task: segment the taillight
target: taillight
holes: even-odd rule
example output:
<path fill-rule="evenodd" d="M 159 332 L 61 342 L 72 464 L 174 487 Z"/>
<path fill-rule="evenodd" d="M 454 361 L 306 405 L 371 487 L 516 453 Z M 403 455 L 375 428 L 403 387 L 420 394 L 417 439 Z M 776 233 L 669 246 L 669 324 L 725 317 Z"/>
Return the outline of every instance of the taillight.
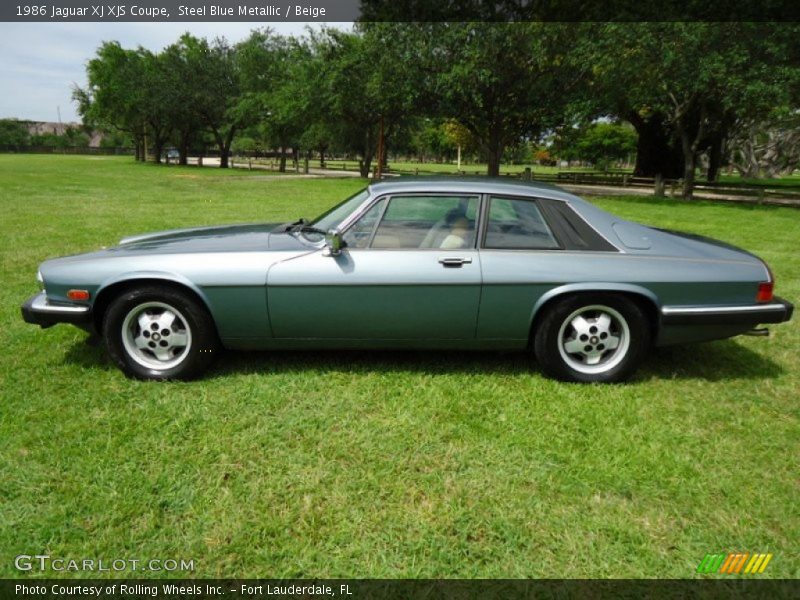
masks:
<path fill-rule="evenodd" d="M 759 283 L 758 290 L 756 296 L 756 302 L 760 303 L 769 302 L 773 299 L 773 294 L 774 282 L 771 281 Z"/>

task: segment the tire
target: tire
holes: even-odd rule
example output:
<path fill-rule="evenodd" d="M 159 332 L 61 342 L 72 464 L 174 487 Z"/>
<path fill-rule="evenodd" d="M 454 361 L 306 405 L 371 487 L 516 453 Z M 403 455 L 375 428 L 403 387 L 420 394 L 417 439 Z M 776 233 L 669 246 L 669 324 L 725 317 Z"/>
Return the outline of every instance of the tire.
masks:
<path fill-rule="evenodd" d="M 534 341 L 534 355 L 546 374 L 563 381 L 591 383 L 610 383 L 624 381 L 634 373 L 650 348 L 651 334 L 648 319 L 640 306 L 625 296 L 608 293 L 573 295 L 558 301 L 547 309 L 535 332 Z"/>
<path fill-rule="evenodd" d="M 187 380 L 199 376 L 215 359 L 220 347 L 213 321 L 205 306 L 189 294 L 172 288 L 155 286 L 144 286 L 123 293 L 112 301 L 104 317 L 102 330 L 108 353 L 116 365 L 128 376 L 148 380 Z"/>

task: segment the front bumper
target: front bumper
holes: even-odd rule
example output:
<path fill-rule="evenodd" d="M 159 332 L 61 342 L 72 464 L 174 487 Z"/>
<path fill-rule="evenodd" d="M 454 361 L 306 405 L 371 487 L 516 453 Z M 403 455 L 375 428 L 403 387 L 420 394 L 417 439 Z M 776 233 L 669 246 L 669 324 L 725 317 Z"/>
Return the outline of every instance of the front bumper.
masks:
<path fill-rule="evenodd" d="M 776 296 L 770 303 L 739 306 L 664 306 L 661 310 L 662 324 L 667 325 L 710 325 L 755 326 L 761 324 L 779 323 L 791 320 L 794 307 L 791 303 Z"/>
<path fill-rule="evenodd" d="M 86 305 L 59 303 L 51 303 L 48 299 L 45 292 L 40 292 L 27 300 L 21 307 L 22 316 L 25 322 L 46 328 L 59 323 L 67 323 L 77 325 L 85 328 L 91 326 L 92 320 L 91 307 Z"/>

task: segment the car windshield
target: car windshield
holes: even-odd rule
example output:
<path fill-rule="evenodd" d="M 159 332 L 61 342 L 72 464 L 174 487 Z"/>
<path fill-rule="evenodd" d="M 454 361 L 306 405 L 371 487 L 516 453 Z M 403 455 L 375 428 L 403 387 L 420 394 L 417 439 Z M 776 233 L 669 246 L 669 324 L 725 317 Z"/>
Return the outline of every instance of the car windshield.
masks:
<path fill-rule="evenodd" d="M 326 212 L 309 223 L 308 225 L 318 230 L 327 231 L 336 227 L 348 216 L 354 211 L 368 198 L 369 194 L 368 190 L 364 189 L 344 201 Z"/>

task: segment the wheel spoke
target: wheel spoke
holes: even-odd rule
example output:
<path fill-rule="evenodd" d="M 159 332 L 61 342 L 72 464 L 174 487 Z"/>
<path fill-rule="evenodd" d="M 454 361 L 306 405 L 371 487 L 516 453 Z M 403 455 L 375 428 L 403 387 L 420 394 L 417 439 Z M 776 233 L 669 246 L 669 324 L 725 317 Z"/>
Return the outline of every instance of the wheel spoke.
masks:
<path fill-rule="evenodd" d="M 620 342 L 620 337 L 614 335 L 610 335 L 604 342 L 606 349 L 615 349 L 619 346 Z"/>
<path fill-rule="evenodd" d="M 588 334 L 590 325 L 588 321 L 581 315 L 579 315 L 572 319 L 570 324 L 575 330 L 579 334 Z"/>
<path fill-rule="evenodd" d="M 161 329 L 171 329 L 172 325 L 176 318 L 176 315 L 172 311 L 166 310 L 159 316 L 158 322 Z"/>
<path fill-rule="evenodd" d="M 149 349 L 148 343 L 148 339 L 144 337 L 140 334 L 140 335 L 136 337 L 133 341 L 137 348 L 142 349 Z"/>
<path fill-rule="evenodd" d="M 568 353 L 573 354 L 582 352 L 585 344 L 578 339 L 573 339 L 568 341 L 563 344 L 564 350 Z"/>
<path fill-rule="evenodd" d="M 158 360 L 163 361 L 167 361 L 171 359 L 172 355 L 169 348 L 165 348 L 160 346 L 158 346 L 152 350 Z"/>
<path fill-rule="evenodd" d="M 601 313 L 599 317 L 598 317 L 596 321 L 596 325 L 600 332 L 608 332 L 611 322 L 611 317 L 606 313 Z"/>
<path fill-rule="evenodd" d="M 141 330 L 149 330 L 150 326 L 152 322 L 152 318 L 148 313 L 143 312 L 138 317 L 137 321 Z"/>
<path fill-rule="evenodd" d="M 169 340 L 173 347 L 185 347 L 188 342 L 188 338 L 185 332 L 170 333 Z"/>
<path fill-rule="evenodd" d="M 585 364 L 590 365 L 595 365 L 599 363 L 601 359 L 602 355 L 601 353 L 591 353 L 586 356 Z"/>

